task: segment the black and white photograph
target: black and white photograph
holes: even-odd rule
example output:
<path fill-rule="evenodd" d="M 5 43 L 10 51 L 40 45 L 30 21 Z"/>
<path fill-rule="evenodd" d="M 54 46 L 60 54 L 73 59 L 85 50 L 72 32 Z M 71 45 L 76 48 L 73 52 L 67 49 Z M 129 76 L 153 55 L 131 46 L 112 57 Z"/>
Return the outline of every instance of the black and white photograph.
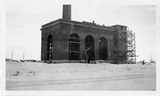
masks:
<path fill-rule="evenodd" d="M 151 3 L 149 4 L 139 4 L 119 2 L 108 2 L 108 0 L 6 0 L 6 36 L 5 79 L 6 86 L 5 90 L 12 91 L 17 91 L 38 90 L 45 91 L 49 90 L 56 91 L 56 90 L 67 91 L 81 90 L 86 91 L 92 90 L 101 91 L 156 91 L 157 84 L 156 81 L 156 63 L 157 65 L 156 56 L 156 45 L 157 41 L 156 30 L 156 5 Z M 130 94 L 125 96 L 131 96 Z"/>
<path fill-rule="evenodd" d="M 140 94 L 138 95 L 134 93 L 133 94 L 126 94 L 126 96 L 135 96 L 136 95 L 136 96 L 158 96 L 158 95 L 154 95 L 154 94 Z M 6 96 L 53 96 L 53 95 L 48 95 L 47 93 L 46 95 L 6 95 Z M 89 96 L 88 94 L 85 94 L 85 95 L 76 95 L 76 96 Z M 119 95 L 113 95 L 113 94 L 109 94 L 109 96 L 119 96 Z M 61 96 L 75 96 L 75 95 L 61 95 Z M 54 95 L 54 96 L 59 96 L 59 95 Z M 92 95 L 92 96 L 97 96 L 97 95 Z M 108 96 L 108 95 L 107 96 Z"/>

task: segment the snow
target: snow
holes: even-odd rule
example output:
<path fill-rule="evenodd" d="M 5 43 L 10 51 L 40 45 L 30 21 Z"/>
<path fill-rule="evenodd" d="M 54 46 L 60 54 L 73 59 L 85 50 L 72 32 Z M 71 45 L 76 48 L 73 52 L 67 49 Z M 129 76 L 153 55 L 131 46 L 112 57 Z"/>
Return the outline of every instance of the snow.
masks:
<path fill-rule="evenodd" d="M 96 64 L 76 63 L 64 63 L 52 64 L 33 62 L 12 62 L 8 61 L 7 63 L 6 61 L 6 69 L 7 85 L 7 89 L 21 89 L 23 90 L 28 89 L 37 90 L 35 89 L 44 90 L 52 89 L 56 90 L 61 89 L 67 90 L 71 89 L 90 90 L 97 90 L 101 89 L 114 90 L 155 90 L 156 84 L 156 75 L 155 64 L 148 64 L 144 65 L 140 64 L 118 64 L 100 63 Z"/>

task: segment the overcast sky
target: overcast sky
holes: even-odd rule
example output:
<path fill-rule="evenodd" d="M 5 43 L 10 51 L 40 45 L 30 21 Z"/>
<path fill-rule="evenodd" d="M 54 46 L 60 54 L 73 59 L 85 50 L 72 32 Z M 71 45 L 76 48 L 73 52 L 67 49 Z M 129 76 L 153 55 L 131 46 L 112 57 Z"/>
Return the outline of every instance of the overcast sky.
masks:
<path fill-rule="evenodd" d="M 92 22 L 92 20 L 96 20 L 94 21 L 99 24 L 104 24 L 107 26 L 118 24 L 126 25 L 128 26 L 130 30 L 134 31 L 136 34 L 136 42 L 137 52 L 138 58 L 142 59 L 142 58 L 146 59 L 155 56 L 155 48 L 156 42 L 155 44 L 156 36 L 155 24 L 156 14 L 155 5 L 149 2 L 131 2 L 131 0 L 128 2 L 115 2 L 115 0 L 6 0 L 6 10 L 7 32 L 6 37 L 7 35 L 6 42 L 7 42 L 6 47 L 6 51 L 7 49 L 6 55 L 7 57 L 11 57 L 11 53 L 13 53 L 15 59 L 21 59 L 24 53 L 25 59 L 40 59 L 41 49 L 41 33 L 40 29 L 42 25 L 55 20 L 62 17 L 62 5 L 65 3 L 70 3 L 72 6 L 72 19 L 78 21 L 87 21 Z"/>

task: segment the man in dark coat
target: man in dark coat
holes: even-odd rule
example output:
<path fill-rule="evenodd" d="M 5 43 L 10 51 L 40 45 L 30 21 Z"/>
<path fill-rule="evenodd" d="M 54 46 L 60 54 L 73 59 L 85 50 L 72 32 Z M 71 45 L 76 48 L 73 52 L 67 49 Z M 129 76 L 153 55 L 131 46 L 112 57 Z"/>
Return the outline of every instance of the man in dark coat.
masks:
<path fill-rule="evenodd" d="M 86 53 L 87 57 L 86 55 L 87 59 L 87 63 L 90 63 L 91 57 L 92 56 L 91 52 L 91 48 L 87 48 L 86 51 L 87 55 Z"/>

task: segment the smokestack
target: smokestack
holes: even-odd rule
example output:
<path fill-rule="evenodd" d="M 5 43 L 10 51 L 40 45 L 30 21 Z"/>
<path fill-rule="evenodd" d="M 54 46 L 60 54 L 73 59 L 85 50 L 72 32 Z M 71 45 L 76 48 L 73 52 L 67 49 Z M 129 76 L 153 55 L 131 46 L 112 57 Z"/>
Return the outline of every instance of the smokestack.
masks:
<path fill-rule="evenodd" d="M 71 20 L 71 5 L 69 4 L 65 4 L 67 5 L 63 5 L 63 19 L 67 20 Z"/>

